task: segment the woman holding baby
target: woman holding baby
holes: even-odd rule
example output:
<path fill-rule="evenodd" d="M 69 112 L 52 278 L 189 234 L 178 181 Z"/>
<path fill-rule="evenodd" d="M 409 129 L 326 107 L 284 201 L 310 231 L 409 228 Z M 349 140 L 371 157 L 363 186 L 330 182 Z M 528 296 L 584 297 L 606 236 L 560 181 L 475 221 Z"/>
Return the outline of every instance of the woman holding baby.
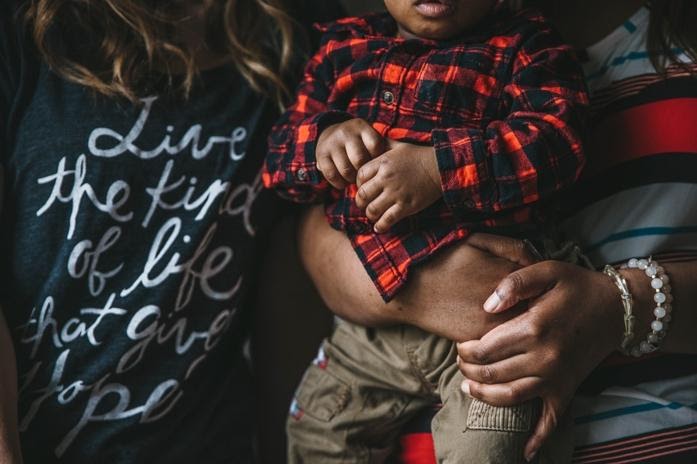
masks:
<path fill-rule="evenodd" d="M 403 295 L 388 305 L 382 305 L 359 271 L 337 272 L 337 263 L 352 263 L 352 251 L 347 246 L 343 258 L 333 258 L 331 275 L 325 263 L 326 250 L 341 254 L 341 236 L 326 228 L 318 246 L 316 229 L 322 227 L 320 214 L 310 213 L 301 236 L 315 238 L 311 246 L 302 247 L 308 268 L 329 306 L 342 316 L 364 324 L 408 323 L 455 340 L 471 340 L 458 345 L 461 372 L 468 379 L 461 387 L 474 397 L 502 407 L 541 396 L 544 412 L 526 448 L 526 457 L 532 457 L 555 427 L 578 390 L 572 409 L 575 418 L 576 462 L 645 462 L 670 456 L 687 461 L 694 456 L 696 363 L 693 337 L 697 241 L 693 168 L 697 145 L 691 129 L 697 113 L 692 105 L 697 87 L 693 76 L 696 38 L 689 22 L 697 13 L 691 2 L 624 1 L 620 2 L 547 2 L 542 5 L 567 39 L 580 50 L 591 94 L 592 120 L 587 148 L 588 166 L 578 186 L 562 201 L 561 226 L 568 238 L 578 241 L 601 271 L 606 263 L 616 264 L 627 288 L 620 290 L 618 276 L 552 261 L 529 265 L 522 243 L 485 236 L 443 254 L 438 263 L 428 263 L 418 272 Z M 631 295 L 633 301 L 629 323 L 621 296 Z M 634 331 L 625 356 L 616 354 L 629 334 Z M 528 308 L 512 313 L 507 309 L 521 302 Z M 657 265 L 629 258 L 653 259 Z"/>
<path fill-rule="evenodd" d="M 2 186 L 0 284 L 0 462 L 253 462 L 253 383 L 243 347 L 252 328 L 246 304 L 264 240 L 279 207 L 271 193 L 261 192 L 260 177 L 267 133 L 290 94 L 307 51 L 293 17 L 306 23 L 337 18 L 331 2 L 230 1 L 172 2 L 106 2 L 19 0 L 0 4 L 0 180 Z M 689 1 L 591 1 L 543 5 L 570 43 L 589 52 L 584 58 L 594 111 L 587 175 L 565 204 L 563 227 L 599 265 L 652 256 L 661 267 L 619 269 L 632 296 L 635 337 L 629 347 L 660 346 L 659 354 L 604 360 L 621 345 L 625 331 L 619 278 L 558 262 L 535 263 L 521 242 L 479 234 L 424 265 L 389 305 L 384 305 L 344 236 L 328 227 L 321 211 L 310 211 L 301 226 L 300 252 L 327 305 L 344 318 L 367 325 L 411 324 L 457 342 L 465 391 L 484 401 L 503 407 L 541 396 L 544 413 L 525 452 L 529 457 L 539 449 L 584 379 L 593 371 L 574 401 L 578 462 L 646 461 L 664 456 L 693 457 L 695 344 L 695 223 L 693 111 L 694 6 Z M 655 294 L 674 297 L 660 318 Z M 655 292 L 646 268 L 672 290 Z M 663 324 L 655 344 L 647 337 L 656 319 Z M 296 341 L 310 336 L 294 331 Z M 521 300 L 527 306 L 507 309 Z"/>

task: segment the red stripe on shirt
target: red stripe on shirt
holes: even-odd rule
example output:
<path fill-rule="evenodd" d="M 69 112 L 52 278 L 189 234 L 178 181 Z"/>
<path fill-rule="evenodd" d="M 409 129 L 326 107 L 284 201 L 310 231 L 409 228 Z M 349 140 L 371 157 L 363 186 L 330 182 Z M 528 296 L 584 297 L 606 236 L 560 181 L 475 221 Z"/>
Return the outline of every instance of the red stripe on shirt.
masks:
<path fill-rule="evenodd" d="M 607 153 L 605 157 L 598 156 L 589 160 L 587 174 L 602 172 L 613 166 L 632 160 L 664 153 L 697 153 L 697 98 L 675 98 L 646 104 L 624 110 L 608 116 L 601 121 L 595 131 L 593 138 L 594 143 L 603 145 L 589 148 L 591 153 Z"/>

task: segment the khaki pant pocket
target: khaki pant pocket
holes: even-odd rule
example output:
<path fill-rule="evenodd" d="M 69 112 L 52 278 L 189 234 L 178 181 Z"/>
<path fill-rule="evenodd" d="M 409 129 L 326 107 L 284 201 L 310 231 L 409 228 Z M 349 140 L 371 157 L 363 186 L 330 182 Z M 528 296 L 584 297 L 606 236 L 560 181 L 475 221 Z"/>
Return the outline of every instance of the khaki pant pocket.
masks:
<path fill-rule="evenodd" d="M 296 394 L 295 400 L 302 413 L 310 416 L 320 421 L 327 422 L 331 421 L 334 417 L 345 409 L 351 398 L 351 390 L 349 385 L 334 375 L 328 369 L 323 369 L 312 363 L 306 372 Z"/>

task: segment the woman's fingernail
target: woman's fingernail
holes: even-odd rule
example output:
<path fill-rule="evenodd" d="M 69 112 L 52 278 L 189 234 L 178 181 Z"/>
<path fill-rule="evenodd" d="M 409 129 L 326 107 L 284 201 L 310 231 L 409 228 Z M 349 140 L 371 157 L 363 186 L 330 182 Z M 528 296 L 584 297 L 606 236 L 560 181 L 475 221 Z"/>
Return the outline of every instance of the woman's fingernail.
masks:
<path fill-rule="evenodd" d="M 483 308 L 485 311 L 490 313 L 495 311 L 501 302 L 501 300 L 498 294 L 495 290 L 486 301 L 483 306 Z"/>
<path fill-rule="evenodd" d="M 464 380 L 461 384 L 461 391 L 467 395 L 469 396 L 470 394 L 470 390 L 469 385 L 467 380 Z"/>
<path fill-rule="evenodd" d="M 525 458 L 527 462 L 532 462 L 534 459 L 536 455 L 537 451 L 536 451 L 529 453 Z"/>

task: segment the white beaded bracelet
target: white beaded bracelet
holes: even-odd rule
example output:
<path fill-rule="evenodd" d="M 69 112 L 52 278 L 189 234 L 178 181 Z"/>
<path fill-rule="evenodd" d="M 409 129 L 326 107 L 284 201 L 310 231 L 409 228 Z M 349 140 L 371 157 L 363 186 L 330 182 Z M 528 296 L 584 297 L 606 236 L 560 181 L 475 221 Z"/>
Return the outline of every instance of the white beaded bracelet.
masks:
<path fill-rule="evenodd" d="M 653 298 L 656 305 L 653 312 L 656 319 L 651 324 L 651 329 L 646 338 L 637 345 L 632 347 L 629 352 L 633 357 L 639 357 L 645 354 L 651 353 L 659 349 L 660 345 L 666 334 L 671 320 L 672 303 L 673 299 L 671 292 L 670 280 L 663 267 L 650 257 L 647 259 L 639 259 L 633 258 L 628 261 L 627 264 L 622 266 L 623 269 L 638 269 L 643 270 L 650 279 L 650 283 L 655 292 Z"/>

